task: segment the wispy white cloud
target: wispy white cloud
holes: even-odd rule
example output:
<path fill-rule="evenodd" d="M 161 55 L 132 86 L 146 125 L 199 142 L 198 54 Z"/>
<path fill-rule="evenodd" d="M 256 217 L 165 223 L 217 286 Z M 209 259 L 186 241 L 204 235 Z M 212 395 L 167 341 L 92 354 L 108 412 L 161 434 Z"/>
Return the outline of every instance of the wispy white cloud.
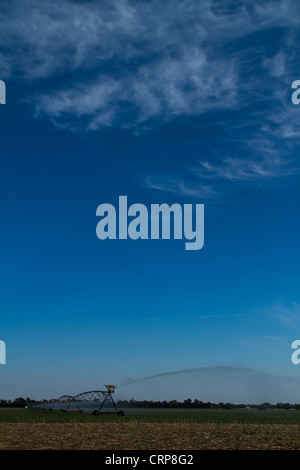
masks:
<path fill-rule="evenodd" d="M 295 330 L 300 333 L 300 303 L 296 302 L 292 302 L 291 304 L 287 304 L 281 300 L 273 304 L 266 309 L 267 313 L 268 313 L 274 318 L 278 321 L 285 326 Z"/>
<path fill-rule="evenodd" d="M 247 52 L 235 54 L 223 48 L 236 43 L 247 35 L 270 28 L 295 24 L 299 7 L 294 0 L 283 2 L 275 0 L 254 3 L 248 0 L 235 3 L 234 8 L 231 2 L 214 0 L 181 0 L 138 2 L 131 0 L 101 0 L 88 1 L 56 0 L 41 2 L 37 0 L 13 0 L 0 8 L 1 27 L 0 43 L 4 45 L 0 51 L 0 66 L 4 78 L 19 77 L 25 80 L 43 80 L 56 77 L 57 81 L 51 90 L 36 95 L 37 115 L 45 114 L 58 124 L 63 121 L 65 127 L 70 117 L 74 128 L 74 118 L 86 117 L 85 128 L 92 130 L 114 125 L 130 128 L 143 125 L 152 120 L 167 121 L 176 117 L 197 115 L 209 110 L 239 107 L 242 102 L 241 91 L 255 87 L 255 80 L 245 84 L 242 74 L 246 63 Z M 278 54 L 265 65 L 275 69 L 275 76 L 284 72 L 284 55 Z"/>
<path fill-rule="evenodd" d="M 144 178 L 139 178 L 139 183 L 148 188 L 158 190 L 190 197 L 208 200 L 213 200 L 222 194 L 217 192 L 216 188 L 212 185 L 206 184 L 202 184 L 197 181 L 193 183 L 185 181 L 184 174 L 181 178 L 177 176 L 161 176 L 157 175 L 155 176 L 148 176 Z"/>
<path fill-rule="evenodd" d="M 61 117 L 68 120 L 68 114 L 79 118 L 85 116 L 89 118 L 87 129 L 94 130 L 104 126 L 119 125 L 124 128 L 133 127 L 153 119 L 167 121 L 177 116 L 188 116 L 198 114 L 215 107 L 234 106 L 235 98 L 235 79 L 233 67 L 227 70 L 225 78 L 221 87 L 216 87 L 216 79 L 222 72 L 222 63 L 208 64 L 205 59 L 198 51 L 190 52 L 179 58 L 169 58 L 160 59 L 150 64 L 141 66 L 132 74 L 125 73 L 121 77 L 115 78 L 104 77 L 100 75 L 91 83 L 86 83 L 48 95 L 42 95 L 38 96 L 37 111 L 39 115 L 44 113 L 57 119 Z M 224 101 L 222 94 L 227 95 Z"/>
<path fill-rule="evenodd" d="M 199 161 L 199 168 L 195 168 L 195 172 L 198 173 L 198 176 L 205 179 L 214 179 L 216 178 L 228 180 L 235 182 L 257 182 L 268 179 L 289 175 L 294 171 L 287 166 L 287 162 L 275 155 L 272 159 L 264 157 L 260 157 L 244 159 L 229 157 L 225 158 L 218 164 L 212 164 L 208 161 Z"/>
<path fill-rule="evenodd" d="M 269 0 L 259 1 L 179 0 L 138 2 L 134 0 L 95 0 L 91 1 L 55 0 L 50 1 L 28 0 L 12 0 L 0 6 L 0 73 L 2 79 L 36 83 L 36 93 L 28 95 L 28 100 L 33 104 L 36 117 L 47 117 L 56 127 L 73 130 L 82 129 L 90 131 L 113 126 L 140 132 L 179 118 L 195 118 L 204 113 L 218 113 L 218 119 L 235 146 L 234 152 L 217 153 L 214 160 L 199 154 L 197 166 L 182 169 L 182 175 L 147 175 L 141 182 L 148 187 L 193 196 L 198 195 L 207 200 L 212 200 L 224 194 L 225 184 L 258 184 L 298 172 L 299 165 L 291 153 L 299 144 L 300 111 L 290 103 L 290 83 L 299 77 L 293 75 L 299 54 L 298 29 L 300 6 L 297 0 Z M 231 120 L 220 116 L 226 110 L 237 113 Z M 275 40 L 280 31 L 281 41 Z"/>

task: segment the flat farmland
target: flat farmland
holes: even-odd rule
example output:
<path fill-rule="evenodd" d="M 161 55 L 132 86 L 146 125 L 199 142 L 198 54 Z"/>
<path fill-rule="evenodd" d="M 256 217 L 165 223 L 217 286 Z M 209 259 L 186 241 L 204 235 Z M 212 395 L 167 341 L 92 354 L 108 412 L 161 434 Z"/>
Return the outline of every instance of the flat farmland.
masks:
<path fill-rule="evenodd" d="M 254 450 L 258 449 L 269 450 L 277 449 L 300 450 L 300 412 L 295 410 L 233 410 L 125 409 L 125 416 L 104 415 L 96 416 L 75 413 L 65 414 L 60 412 L 22 409 L 0 409 L 0 449 L 11 449 L 28 450 L 33 449 L 100 450 L 188 450 L 215 449 Z"/>

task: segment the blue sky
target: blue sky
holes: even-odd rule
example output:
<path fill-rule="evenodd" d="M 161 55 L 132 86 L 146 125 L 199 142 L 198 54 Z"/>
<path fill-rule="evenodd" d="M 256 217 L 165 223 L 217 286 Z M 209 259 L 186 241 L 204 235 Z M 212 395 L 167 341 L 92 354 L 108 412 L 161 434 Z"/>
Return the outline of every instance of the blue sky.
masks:
<path fill-rule="evenodd" d="M 28 396 L 39 399 L 102 388 L 105 383 L 118 384 L 118 398 L 173 399 L 197 398 L 203 400 L 241 402 L 285 401 L 298 402 L 299 368 L 291 363 L 291 344 L 300 335 L 299 260 L 299 141 L 300 109 L 291 102 L 291 83 L 300 78 L 299 49 L 299 5 L 297 1 L 201 1 L 185 0 L 155 1 L 60 1 L 14 0 L 0 7 L 0 78 L 7 83 L 7 105 L 0 105 L 1 165 L 0 181 L 1 251 L 0 338 L 7 343 L 7 364 L 0 367 L 0 397 Z M 205 244 L 203 250 L 186 252 L 182 240 L 99 240 L 96 236 L 96 207 L 103 203 L 117 204 L 119 195 L 127 195 L 129 203 L 205 204 Z M 164 376 L 159 374 L 186 369 L 190 371 Z M 155 375 L 160 376 L 127 385 L 123 384 Z"/>

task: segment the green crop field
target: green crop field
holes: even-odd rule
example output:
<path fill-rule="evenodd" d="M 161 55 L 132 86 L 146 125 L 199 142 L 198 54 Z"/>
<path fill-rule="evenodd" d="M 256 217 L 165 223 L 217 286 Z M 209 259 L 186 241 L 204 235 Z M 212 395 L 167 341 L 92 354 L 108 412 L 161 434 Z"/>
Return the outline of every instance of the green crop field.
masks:
<path fill-rule="evenodd" d="M 81 413 L 75 412 L 63 413 L 59 411 L 40 410 L 36 409 L 0 408 L 0 423 L 81 423 L 134 422 L 134 421 L 154 423 L 165 422 L 183 422 L 212 423 L 273 424 L 300 424 L 300 410 L 277 410 L 237 409 L 230 410 L 218 409 L 162 409 L 140 408 L 132 408 L 124 409 L 126 415 L 118 416 L 113 414 L 94 416 L 88 413 Z"/>

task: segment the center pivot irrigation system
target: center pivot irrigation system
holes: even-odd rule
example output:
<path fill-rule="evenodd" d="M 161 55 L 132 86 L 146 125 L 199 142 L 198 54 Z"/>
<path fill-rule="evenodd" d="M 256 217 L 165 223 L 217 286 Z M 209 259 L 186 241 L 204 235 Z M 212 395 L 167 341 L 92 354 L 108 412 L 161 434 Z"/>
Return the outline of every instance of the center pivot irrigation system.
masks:
<path fill-rule="evenodd" d="M 64 395 L 57 399 L 45 400 L 41 402 L 28 403 L 28 407 L 33 409 L 54 410 L 59 410 L 66 414 L 69 411 L 76 411 L 82 414 L 84 409 L 98 406 L 92 412 L 93 415 L 108 414 L 116 414 L 122 416 L 124 415 L 124 411 L 118 409 L 112 395 L 114 393 L 116 386 L 112 385 L 105 385 L 106 390 L 98 391 L 100 390 L 83 392 L 75 396 Z M 103 408 L 106 401 L 109 406 L 114 408 L 114 411 L 103 411 Z"/>

